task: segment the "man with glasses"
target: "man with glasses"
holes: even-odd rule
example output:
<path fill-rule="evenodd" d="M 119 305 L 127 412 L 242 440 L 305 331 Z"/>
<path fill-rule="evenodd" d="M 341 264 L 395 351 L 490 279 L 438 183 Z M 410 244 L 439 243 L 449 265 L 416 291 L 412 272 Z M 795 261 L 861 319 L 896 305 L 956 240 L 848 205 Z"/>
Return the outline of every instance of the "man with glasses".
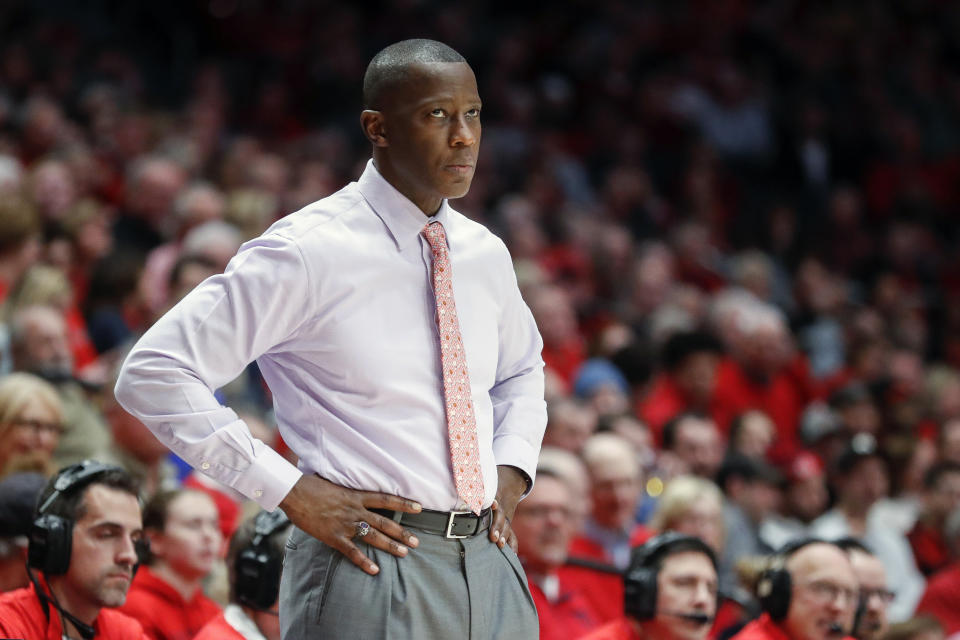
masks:
<path fill-rule="evenodd" d="M 884 565 L 865 545 L 853 538 L 846 538 L 837 541 L 837 545 L 846 550 L 859 585 L 859 601 L 855 617 L 852 634 L 857 640 L 878 640 L 887 633 L 888 625 L 887 609 L 895 594 L 887 588 L 887 580 Z"/>
<path fill-rule="evenodd" d="M 756 591 L 765 612 L 734 636 L 734 640 L 838 640 L 848 636 L 853 627 L 854 616 L 859 594 L 857 578 L 847 553 L 835 544 L 809 538 L 789 545 L 773 559 L 771 567 L 762 574 Z"/>
<path fill-rule="evenodd" d="M 541 640 L 558 640 L 581 636 L 600 624 L 602 620 L 586 598 L 583 580 L 577 578 L 586 573 L 593 574 L 585 569 L 563 570 L 572 536 L 571 491 L 565 481 L 551 471 L 537 467 L 537 482 L 525 500 L 518 504 L 511 526 L 518 539 L 518 554 L 527 575 L 529 586 L 538 614 Z M 616 575 L 602 575 L 614 589 L 621 582 Z"/>

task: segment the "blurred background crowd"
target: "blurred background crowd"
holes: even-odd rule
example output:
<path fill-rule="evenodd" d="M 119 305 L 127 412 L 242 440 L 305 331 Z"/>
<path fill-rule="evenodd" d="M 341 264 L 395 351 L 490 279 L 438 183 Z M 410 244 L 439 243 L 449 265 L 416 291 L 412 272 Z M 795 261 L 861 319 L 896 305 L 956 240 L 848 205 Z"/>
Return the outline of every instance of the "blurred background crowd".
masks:
<path fill-rule="evenodd" d="M 859 537 L 882 559 L 895 595 L 889 613 L 896 622 L 930 612 L 949 633 L 960 630 L 959 606 L 942 603 L 943 590 L 960 588 L 960 305 L 960 38 L 960 4 L 935 0 L 889 3 L 724 0 L 567 2 L 563 7 L 506 2 L 399 0 L 365 3 L 227 0 L 164 3 L 6 0 L 0 17 L 0 474 L 52 470 L 87 456 L 120 463 L 140 476 L 147 494 L 188 485 L 215 496 L 221 536 L 229 537 L 250 504 L 179 462 L 112 399 L 112 378 L 131 342 L 206 276 L 222 271 L 239 246 L 282 216 L 331 193 L 358 176 L 370 150 L 358 127 L 361 79 L 367 61 L 387 43 L 418 35 L 443 40 L 464 54 L 476 71 L 484 104 L 481 155 L 472 190 L 455 208 L 499 233 L 513 254 L 520 286 L 543 334 L 549 418 L 541 468 L 561 497 L 555 507 L 518 513 L 528 571 L 550 601 L 549 577 L 561 564 L 625 566 L 631 546 L 670 527 L 699 535 L 720 553 L 723 591 L 749 605 L 749 560 L 804 534 Z M 254 366 L 219 393 L 263 440 L 278 447 L 268 391 Z M 599 592 L 594 612 L 610 604 Z"/>

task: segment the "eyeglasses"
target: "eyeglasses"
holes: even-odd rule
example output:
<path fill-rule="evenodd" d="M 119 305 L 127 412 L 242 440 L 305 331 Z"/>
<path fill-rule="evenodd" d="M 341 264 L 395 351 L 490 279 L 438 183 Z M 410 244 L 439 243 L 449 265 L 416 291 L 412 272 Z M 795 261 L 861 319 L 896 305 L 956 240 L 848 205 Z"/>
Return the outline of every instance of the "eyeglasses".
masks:
<path fill-rule="evenodd" d="M 806 583 L 803 587 L 813 599 L 822 604 L 832 603 L 842 596 L 845 603 L 855 603 L 860 595 L 857 590 L 839 585 L 835 583 L 823 580 L 817 580 Z"/>
<path fill-rule="evenodd" d="M 876 597 L 880 599 L 885 604 L 890 604 L 895 597 L 895 593 L 887 589 L 881 588 L 870 589 L 860 588 L 860 597 L 865 602 L 869 602 L 871 598 Z"/>
<path fill-rule="evenodd" d="M 60 423 L 37 420 L 21 419 L 16 419 L 11 423 L 15 426 L 28 429 L 37 435 L 44 433 L 52 434 L 57 436 L 62 435 L 65 430 L 64 426 Z"/>

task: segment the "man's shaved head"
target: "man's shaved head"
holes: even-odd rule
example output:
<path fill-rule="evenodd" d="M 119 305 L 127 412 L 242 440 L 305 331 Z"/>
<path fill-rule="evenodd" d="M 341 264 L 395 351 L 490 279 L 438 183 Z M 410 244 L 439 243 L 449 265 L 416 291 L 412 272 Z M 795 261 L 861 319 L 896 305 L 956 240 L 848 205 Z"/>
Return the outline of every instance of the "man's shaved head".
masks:
<path fill-rule="evenodd" d="M 375 55 L 366 69 L 363 84 L 363 109 L 382 110 L 382 101 L 392 88 L 403 82 L 407 78 L 411 65 L 435 63 L 466 63 L 466 59 L 460 54 L 449 46 L 437 41 L 426 39 L 408 39 L 388 46 Z"/>

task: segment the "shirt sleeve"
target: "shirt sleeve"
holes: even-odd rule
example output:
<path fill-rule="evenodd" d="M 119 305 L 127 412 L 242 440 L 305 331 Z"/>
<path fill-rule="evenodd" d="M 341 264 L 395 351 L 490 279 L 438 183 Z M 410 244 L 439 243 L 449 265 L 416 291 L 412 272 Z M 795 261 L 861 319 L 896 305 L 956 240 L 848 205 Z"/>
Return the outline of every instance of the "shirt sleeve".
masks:
<path fill-rule="evenodd" d="M 123 365 L 115 390 L 118 403 L 145 424 L 164 444 L 198 470 L 235 489 L 269 511 L 276 507 L 302 475 L 299 470 L 267 445 L 252 436 L 246 424 L 229 408 L 219 405 L 213 391 L 237 377 L 249 363 L 268 351 L 283 348 L 296 334 L 300 325 L 310 316 L 309 307 L 312 303 L 310 275 L 297 243 L 273 233 L 247 243 L 231 261 L 225 273 L 206 280 L 150 328 L 136 344 Z"/>
<path fill-rule="evenodd" d="M 490 392 L 493 409 L 494 428 L 493 451 L 497 465 L 512 465 L 525 473 L 530 481 L 527 491 L 532 487 L 546 423 L 546 405 L 544 399 L 544 365 L 541 355 L 543 344 L 533 316 L 521 296 L 508 252 L 505 246 L 498 241 L 500 252 L 497 258 L 505 285 L 504 301 L 499 330 L 499 348 L 496 381 Z"/>

